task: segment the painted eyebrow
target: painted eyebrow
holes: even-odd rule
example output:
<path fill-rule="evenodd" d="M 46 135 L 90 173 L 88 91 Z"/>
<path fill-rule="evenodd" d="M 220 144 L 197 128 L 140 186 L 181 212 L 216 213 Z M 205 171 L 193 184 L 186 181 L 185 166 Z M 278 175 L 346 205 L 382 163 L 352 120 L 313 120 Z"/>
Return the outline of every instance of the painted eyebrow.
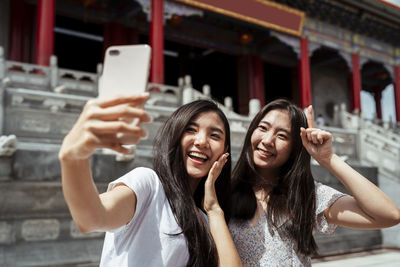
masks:
<path fill-rule="evenodd" d="M 283 128 L 278 128 L 278 131 L 282 131 L 288 133 L 286 134 L 290 135 L 290 130 Z M 262 123 L 265 124 L 270 127 L 272 126 L 271 123 L 270 123 L 267 121 L 261 121 L 260 124 Z"/>
<path fill-rule="evenodd" d="M 215 132 L 220 132 L 218 133 L 224 134 L 224 131 L 219 128 L 215 127 L 211 127 L 211 130 Z"/>
<path fill-rule="evenodd" d="M 210 127 L 211 131 L 216 132 L 220 132 L 218 133 L 224 134 L 224 131 L 221 129 L 217 127 L 211 127 L 211 129 Z M 189 122 L 188 126 L 192 126 L 199 127 L 199 125 L 197 123 L 193 122 Z"/>

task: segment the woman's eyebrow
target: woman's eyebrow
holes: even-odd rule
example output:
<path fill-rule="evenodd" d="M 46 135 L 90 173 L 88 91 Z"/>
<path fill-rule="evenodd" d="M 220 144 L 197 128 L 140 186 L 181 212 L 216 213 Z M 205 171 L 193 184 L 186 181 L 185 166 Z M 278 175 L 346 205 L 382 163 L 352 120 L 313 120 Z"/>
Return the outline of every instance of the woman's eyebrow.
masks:
<path fill-rule="evenodd" d="M 282 131 L 285 132 L 290 135 L 290 133 L 291 131 L 285 128 L 278 128 L 277 127 L 278 131 Z M 265 124 L 270 127 L 273 125 L 267 121 L 263 120 L 264 121 L 260 121 L 260 125 L 261 123 L 264 124 Z"/>
<path fill-rule="evenodd" d="M 220 132 L 218 133 L 224 134 L 224 131 L 221 129 L 217 127 L 211 127 L 211 130 L 213 131 Z"/>

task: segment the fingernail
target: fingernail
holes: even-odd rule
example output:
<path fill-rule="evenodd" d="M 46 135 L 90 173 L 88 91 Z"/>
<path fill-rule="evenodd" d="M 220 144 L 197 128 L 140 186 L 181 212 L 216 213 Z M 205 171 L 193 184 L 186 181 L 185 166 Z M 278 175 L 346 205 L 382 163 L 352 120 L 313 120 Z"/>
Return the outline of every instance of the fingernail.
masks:
<path fill-rule="evenodd" d="M 149 96 L 149 92 L 144 92 L 139 95 L 143 97 Z"/>

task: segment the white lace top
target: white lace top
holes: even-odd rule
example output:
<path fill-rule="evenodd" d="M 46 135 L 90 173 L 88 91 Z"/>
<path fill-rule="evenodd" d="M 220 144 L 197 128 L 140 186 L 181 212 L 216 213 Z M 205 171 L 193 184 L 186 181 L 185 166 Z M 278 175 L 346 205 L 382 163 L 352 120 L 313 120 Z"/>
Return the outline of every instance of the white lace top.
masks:
<path fill-rule="evenodd" d="M 275 230 L 274 235 L 271 235 L 268 227 L 266 214 L 263 213 L 255 227 L 250 221 L 241 222 L 233 219 L 229 224 L 229 228 L 242 262 L 244 266 L 311 266 L 311 261 L 310 257 L 297 253 L 295 248 L 296 244 L 286 236 L 278 234 Z M 339 198 L 345 195 L 344 194 L 328 186 L 323 185 L 320 183 L 315 183 L 316 187 L 316 198 L 317 202 L 316 215 L 316 226 L 314 231 L 320 233 L 325 233 L 329 234 L 334 233 L 337 226 L 328 223 L 323 213 L 323 211 L 335 202 Z"/>

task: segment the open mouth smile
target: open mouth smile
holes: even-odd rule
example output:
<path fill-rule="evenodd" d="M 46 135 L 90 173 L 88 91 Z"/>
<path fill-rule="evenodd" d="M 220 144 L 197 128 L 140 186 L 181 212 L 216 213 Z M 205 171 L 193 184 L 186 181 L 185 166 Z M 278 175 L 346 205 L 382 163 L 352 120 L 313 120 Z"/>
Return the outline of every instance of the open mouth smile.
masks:
<path fill-rule="evenodd" d="M 209 157 L 205 154 L 201 152 L 196 151 L 192 151 L 187 154 L 188 156 L 194 163 L 199 164 L 204 164 L 207 160 L 208 162 Z"/>

